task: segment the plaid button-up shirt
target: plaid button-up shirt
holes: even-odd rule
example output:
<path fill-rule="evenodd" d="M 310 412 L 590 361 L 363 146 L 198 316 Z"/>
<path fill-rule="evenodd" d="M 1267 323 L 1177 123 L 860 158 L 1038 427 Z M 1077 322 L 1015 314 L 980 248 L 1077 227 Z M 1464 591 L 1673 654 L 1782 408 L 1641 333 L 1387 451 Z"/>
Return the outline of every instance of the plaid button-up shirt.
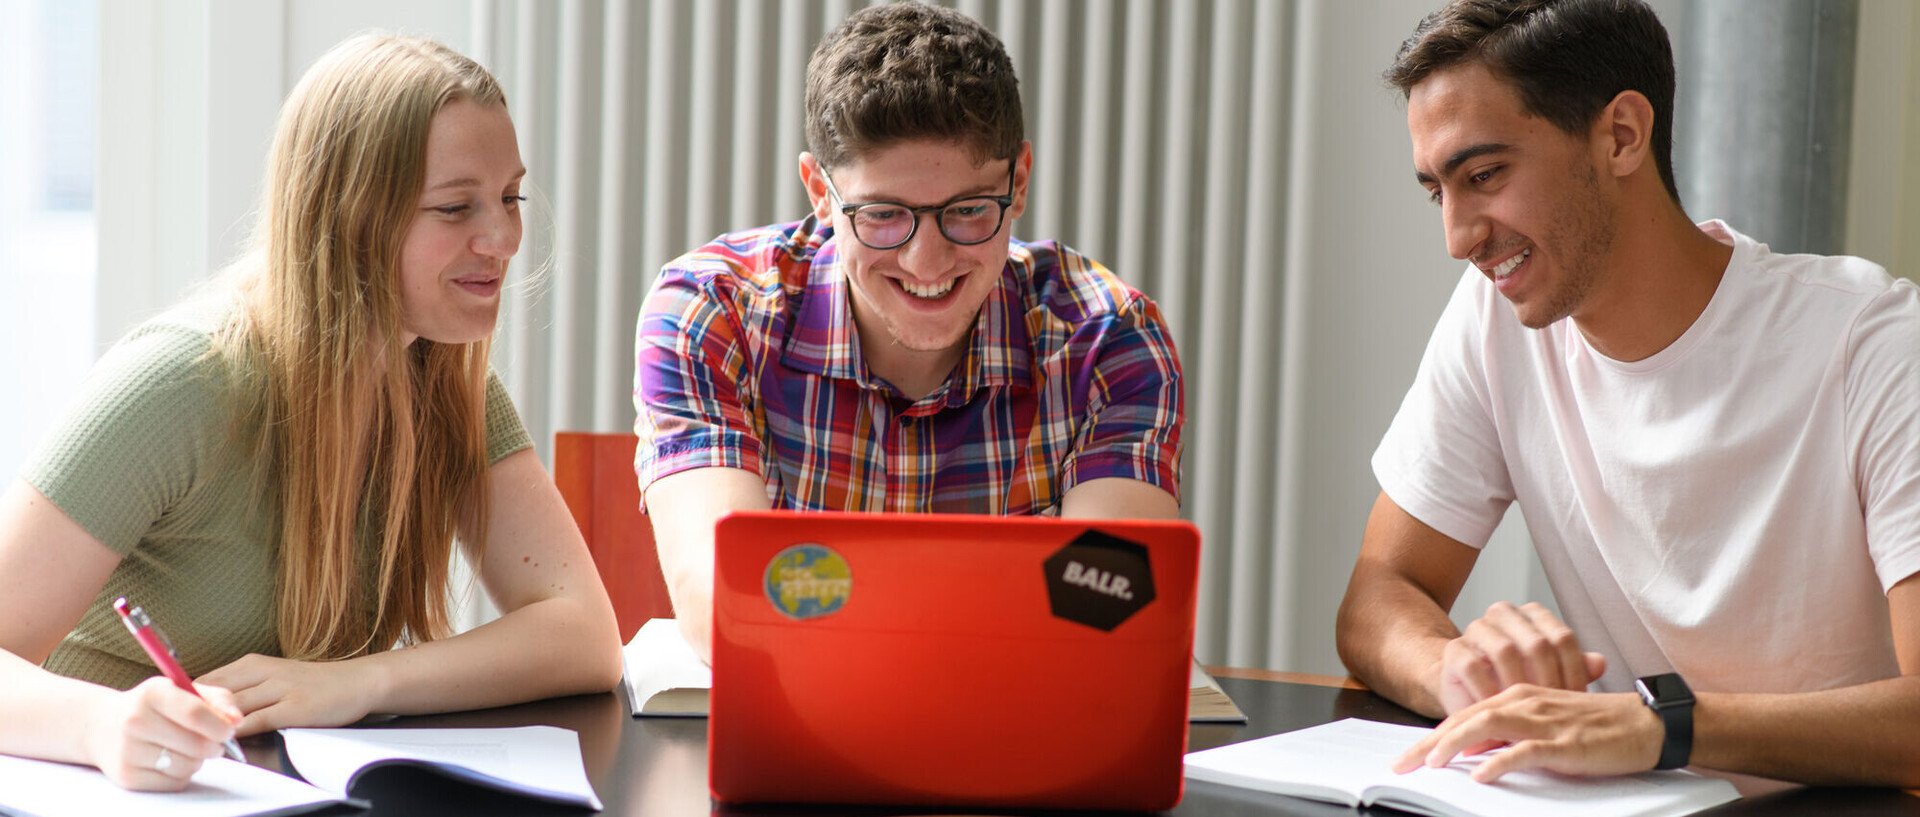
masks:
<path fill-rule="evenodd" d="M 1059 244 L 1012 242 L 1000 281 L 982 306 L 966 354 L 943 385 L 916 402 L 870 372 L 862 356 L 831 226 L 808 220 L 731 233 L 666 265 L 645 301 L 638 322 L 635 388 L 638 481 L 643 493 L 657 479 L 683 470 L 711 466 L 740 467 L 763 475 L 773 507 L 818 510 L 1055 514 L 1064 493 L 1079 482 L 1111 476 L 1141 480 L 1178 496 L 1180 437 L 1184 416 L 1181 368 L 1157 306 L 1096 263 Z"/>

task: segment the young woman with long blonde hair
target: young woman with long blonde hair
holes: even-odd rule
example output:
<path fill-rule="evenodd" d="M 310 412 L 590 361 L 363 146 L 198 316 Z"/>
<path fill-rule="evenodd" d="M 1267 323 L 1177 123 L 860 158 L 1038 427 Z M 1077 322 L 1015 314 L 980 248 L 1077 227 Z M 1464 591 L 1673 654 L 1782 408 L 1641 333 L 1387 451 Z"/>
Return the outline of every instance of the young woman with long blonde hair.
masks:
<path fill-rule="evenodd" d="M 500 88 L 481 66 L 433 41 L 368 34 L 341 43 L 309 70 L 283 107 L 272 149 L 255 247 L 217 291 L 144 324 L 101 358 L 75 408 L 0 498 L 0 753 L 91 764 L 130 789 L 179 789 L 226 738 L 284 727 L 346 725 L 369 714 L 464 710 L 613 687 L 620 674 L 616 621 L 583 542 L 487 359 L 507 264 L 521 241 L 522 160 Z M 145 607 L 166 630 L 201 698 L 161 678 L 109 607 L 121 595 Z M 455 540 L 478 566 L 480 581 L 504 615 L 467 633 L 450 635 L 448 567 Z"/>

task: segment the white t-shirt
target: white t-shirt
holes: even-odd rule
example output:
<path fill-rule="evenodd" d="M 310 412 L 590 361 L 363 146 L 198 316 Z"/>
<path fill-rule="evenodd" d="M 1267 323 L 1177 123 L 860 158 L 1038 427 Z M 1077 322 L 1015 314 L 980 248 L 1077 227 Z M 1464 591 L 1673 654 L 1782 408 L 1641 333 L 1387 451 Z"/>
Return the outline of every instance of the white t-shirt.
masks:
<path fill-rule="evenodd" d="M 1481 548 L 1511 502 L 1518 501 L 1564 617 L 1586 649 L 1606 653 L 1610 664 L 1598 690 L 1631 691 L 1633 677 L 1675 670 L 1701 691 L 1789 692 L 1846 686 L 1898 675 L 1884 591 L 1920 568 L 1920 289 L 1858 258 L 1779 254 L 1713 220 L 1702 231 L 1735 249 L 1709 306 L 1680 338 L 1650 358 L 1625 364 L 1592 350 L 1571 320 L 1527 330 L 1482 272 L 1469 267 L 1436 327 L 1413 385 L 1372 461 L 1383 491 L 1411 515 L 1455 540 Z"/>

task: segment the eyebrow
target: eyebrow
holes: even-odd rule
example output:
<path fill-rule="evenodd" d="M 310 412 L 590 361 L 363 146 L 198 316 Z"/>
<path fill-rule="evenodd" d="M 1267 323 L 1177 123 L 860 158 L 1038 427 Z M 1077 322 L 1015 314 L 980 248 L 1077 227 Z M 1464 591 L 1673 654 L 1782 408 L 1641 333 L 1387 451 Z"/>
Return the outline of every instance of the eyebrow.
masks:
<path fill-rule="evenodd" d="M 923 205 L 914 205 L 896 198 L 884 195 L 855 200 L 849 203 L 860 204 L 870 204 L 879 203 L 894 204 L 911 208 L 924 206 L 926 207 L 939 206 L 952 203 L 961 199 L 979 197 L 988 197 L 1002 195 L 1004 181 L 991 185 L 987 185 L 961 191 L 956 195 L 944 201 Z"/>
<path fill-rule="evenodd" d="M 473 177 L 460 177 L 435 184 L 429 187 L 425 192 L 433 192 L 446 189 L 466 187 L 476 187 L 482 184 L 481 180 Z M 528 170 L 522 168 L 510 178 L 509 182 L 516 181 L 524 177 Z"/>
<path fill-rule="evenodd" d="M 1479 143 L 1460 150 L 1448 158 L 1442 167 L 1441 177 L 1450 176 L 1463 164 L 1481 156 L 1511 150 L 1513 146 L 1503 143 Z M 1437 183 L 1436 177 L 1417 170 L 1415 174 L 1416 181 L 1423 185 Z"/>

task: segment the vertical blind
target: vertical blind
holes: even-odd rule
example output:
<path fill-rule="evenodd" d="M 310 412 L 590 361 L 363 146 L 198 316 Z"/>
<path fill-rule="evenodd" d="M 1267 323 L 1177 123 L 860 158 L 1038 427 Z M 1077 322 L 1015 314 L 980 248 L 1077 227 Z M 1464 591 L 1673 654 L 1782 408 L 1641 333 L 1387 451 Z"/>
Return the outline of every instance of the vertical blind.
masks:
<path fill-rule="evenodd" d="M 1281 240 L 1286 224 L 1292 4 L 1259 0 L 960 0 L 953 4 L 1001 36 L 1019 72 L 1035 166 L 1027 213 L 1014 229 L 1024 239 L 1057 238 L 1099 260 L 1161 304 L 1188 378 L 1182 511 L 1203 533 L 1203 572 L 1196 653 L 1205 661 L 1264 667 L 1284 660 L 1285 634 L 1273 630 L 1274 603 L 1288 566 L 1278 558 L 1285 276 Z M 806 61 L 818 39 L 858 6 L 845 0 L 475 0 L 475 53 L 505 84 L 535 197 L 495 360 L 536 440 L 550 440 L 554 430 L 630 430 L 634 324 L 641 300 L 661 265 L 724 231 L 801 218 L 808 206 L 797 177 Z"/>

